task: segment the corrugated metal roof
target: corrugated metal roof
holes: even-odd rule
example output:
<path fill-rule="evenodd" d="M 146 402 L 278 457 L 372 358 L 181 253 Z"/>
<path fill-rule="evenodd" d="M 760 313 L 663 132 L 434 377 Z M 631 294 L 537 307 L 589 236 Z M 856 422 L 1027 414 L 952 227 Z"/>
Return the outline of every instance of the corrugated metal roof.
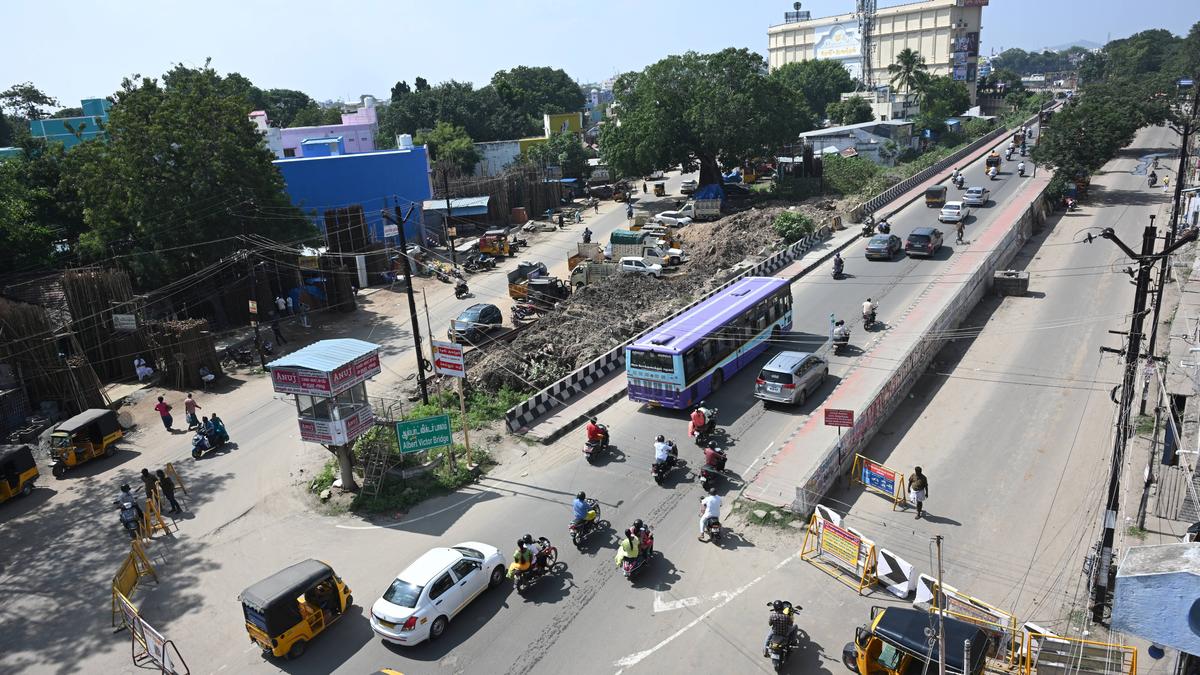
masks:
<path fill-rule="evenodd" d="M 380 349 L 379 345 L 356 339 L 329 339 L 315 343 L 267 364 L 267 368 L 286 367 L 301 368 L 324 372 L 331 372 L 339 367 Z"/>
<path fill-rule="evenodd" d="M 451 207 L 459 215 L 470 215 L 466 212 L 457 212 L 461 209 L 483 209 L 478 213 L 483 213 L 487 211 L 488 206 L 490 199 L 489 195 L 480 197 L 458 198 L 450 198 Z M 436 211 L 445 212 L 446 208 L 446 199 L 435 199 L 433 200 L 424 200 L 423 205 L 423 211 Z"/>

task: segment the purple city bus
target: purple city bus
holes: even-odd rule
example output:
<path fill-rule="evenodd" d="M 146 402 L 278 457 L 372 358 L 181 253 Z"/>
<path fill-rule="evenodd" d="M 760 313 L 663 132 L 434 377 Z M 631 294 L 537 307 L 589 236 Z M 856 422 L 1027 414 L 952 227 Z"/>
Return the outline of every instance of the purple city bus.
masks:
<path fill-rule="evenodd" d="M 675 409 L 686 409 L 700 402 L 764 351 L 772 338 L 792 328 L 792 299 L 789 280 L 770 277 L 745 277 L 671 320 L 639 337 L 625 349 L 625 358 L 629 400 Z"/>

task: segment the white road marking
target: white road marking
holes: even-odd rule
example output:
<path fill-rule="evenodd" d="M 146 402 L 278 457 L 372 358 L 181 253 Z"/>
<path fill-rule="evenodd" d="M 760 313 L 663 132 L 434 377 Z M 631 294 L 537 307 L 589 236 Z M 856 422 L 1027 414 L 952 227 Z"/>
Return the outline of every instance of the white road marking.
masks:
<path fill-rule="evenodd" d="M 423 520 L 438 515 L 442 513 L 459 507 L 477 498 L 490 493 L 490 491 L 481 491 L 466 499 L 460 501 L 454 504 L 422 516 L 387 525 L 366 525 L 362 526 L 340 525 L 335 526 L 340 529 L 357 530 L 385 529 L 398 527 Z"/>
<path fill-rule="evenodd" d="M 677 631 L 649 649 L 634 653 L 615 661 L 613 665 L 621 670 L 639 663 L 706 619 L 713 613 L 727 604 L 763 579 L 771 573 L 779 569 L 799 556 L 798 552 L 778 562 L 770 571 L 752 580 L 734 591 L 726 593 L 725 599 L 699 616 Z"/>
<path fill-rule="evenodd" d="M 661 593 L 655 592 L 654 608 L 654 612 L 658 613 L 676 610 L 697 605 L 706 600 L 713 601 L 723 601 L 732 598 L 734 593 L 727 591 L 719 591 L 707 597 L 694 596 L 675 600 L 663 600 Z"/>
<path fill-rule="evenodd" d="M 773 442 L 769 444 L 760 454 L 747 468 L 745 472 L 746 475 L 750 475 L 753 468 L 765 455 L 773 446 L 774 444 Z"/>

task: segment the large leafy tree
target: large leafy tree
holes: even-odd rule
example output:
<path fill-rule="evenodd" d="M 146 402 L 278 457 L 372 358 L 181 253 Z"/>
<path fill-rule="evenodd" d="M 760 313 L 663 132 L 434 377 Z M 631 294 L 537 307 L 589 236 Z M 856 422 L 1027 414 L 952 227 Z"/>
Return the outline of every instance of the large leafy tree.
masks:
<path fill-rule="evenodd" d="M 832 123 L 840 125 L 858 124 L 874 120 L 874 114 L 870 103 L 860 96 L 853 96 L 843 101 L 828 103 L 826 115 Z"/>
<path fill-rule="evenodd" d="M 922 84 L 922 113 L 939 119 L 960 115 L 970 107 L 970 95 L 965 85 L 946 76 L 927 77 Z"/>
<path fill-rule="evenodd" d="M 571 112 L 583 109 L 584 98 L 580 85 L 562 70 L 548 67 L 537 67 L 519 66 L 510 70 L 502 70 L 495 73 L 490 82 L 500 100 L 506 107 L 524 116 L 541 120 L 543 114 Z"/>
<path fill-rule="evenodd" d="M 593 154 L 584 147 L 579 136 L 573 133 L 552 133 L 549 139 L 545 142 L 534 145 L 524 156 L 523 160 L 529 163 L 541 166 L 560 166 L 564 178 L 575 178 L 586 179 L 588 170 L 587 161 Z"/>
<path fill-rule="evenodd" d="M 304 110 L 318 108 L 317 103 L 305 93 L 297 90 L 276 88 L 266 90 L 261 93 L 265 104 L 263 110 L 267 113 L 269 122 L 274 126 L 284 128 L 301 125 L 294 124 L 296 117 Z"/>
<path fill-rule="evenodd" d="M 52 257 L 52 247 L 57 235 L 52 228 L 38 217 L 38 203 L 52 199 L 50 191 L 46 186 L 28 184 L 25 159 L 13 159 L 0 162 L 0 268 L 7 272 L 24 271 L 49 264 Z"/>
<path fill-rule="evenodd" d="M 461 173 L 472 174 L 480 157 L 470 137 L 463 128 L 443 121 L 438 123 L 431 131 L 419 133 L 414 139 L 417 144 L 428 146 L 433 161 L 442 166 L 448 167 Z"/>
<path fill-rule="evenodd" d="M 231 238 L 247 229 L 267 237 L 285 241 L 301 240 L 316 234 L 311 224 L 291 204 L 283 189 L 282 179 L 271 163 L 273 157 L 246 116 L 246 97 L 231 94 L 229 83 L 206 64 L 200 68 L 175 67 L 159 81 L 151 78 L 126 79 L 117 93 L 108 126 L 109 142 L 84 142 L 70 152 L 64 179 L 77 188 L 89 231 L 80 238 L 77 249 L 84 259 L 106 259 L 114 253 L 123 253 L 139 287 L 152 288 L 190 274 L 244 245 Z"/>
<path fill-rule="evenodd" d="M 890 83 L 906 93 L 919 93 L 927 71 L 927 67 L 924 57 L 910 48 L 906 48 L 897 53 L 895 63 L 888 65 L 887 70 L 891 74 Z"/>
<path fill-rule="evenodd" d="M 855 83 L 846 70 L 839 62 L 831 60 L 808 60 L 788 63 L 772 71 L 770 77 L 802 97 L 811 111 L 817 112 L 826 111 L 828 106 L 839 101 L 841 94 L 855 90 Z"/>
<path fill-rule="evenodd" d="M 600 145 L 606 161 L 621 175 L 642 175 L 681 164 L 687 171 L 699 168 L 701 184 L 720 183 L 720 164 L 730 166 L 774 151 L 779 145 L 794 140 L 797 134 L 813 127 L 813 120 L 802 97 L 766 75 L 766 65 L 761 56 L 746 49 L 729 48 L 713 54 L 689 53 L 668 57 L 639 72 L 623 74 L 616 83 L 615 94 L 620 107 L 619 123 L 603 126 Z"/>
<path fill-rule="evenodd" d="M 48 117 L 46 107 L 56 107 L 60 104 L 56 99 L 44 93 L 30 82 L 24 82 L 12 86 L 5 90 L 0 92 L 0 110 L 5 110 L 15 116 L 29 120 L 34 120 Z"/>

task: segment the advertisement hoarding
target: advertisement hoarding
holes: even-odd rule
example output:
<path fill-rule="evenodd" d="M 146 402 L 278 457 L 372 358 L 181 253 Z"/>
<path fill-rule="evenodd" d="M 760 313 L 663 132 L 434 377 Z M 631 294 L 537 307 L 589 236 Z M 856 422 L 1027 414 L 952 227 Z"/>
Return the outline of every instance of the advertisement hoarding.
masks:
<path fill-rule="evenodd" d="M 274 392 L 288 394 L 299 394 L 326 397 L 334 396 L 382 372 L 377 352 L 372 352 L 342 366 L 330 373 L 295 367 L 280 366 L 270 369 Z"/>

